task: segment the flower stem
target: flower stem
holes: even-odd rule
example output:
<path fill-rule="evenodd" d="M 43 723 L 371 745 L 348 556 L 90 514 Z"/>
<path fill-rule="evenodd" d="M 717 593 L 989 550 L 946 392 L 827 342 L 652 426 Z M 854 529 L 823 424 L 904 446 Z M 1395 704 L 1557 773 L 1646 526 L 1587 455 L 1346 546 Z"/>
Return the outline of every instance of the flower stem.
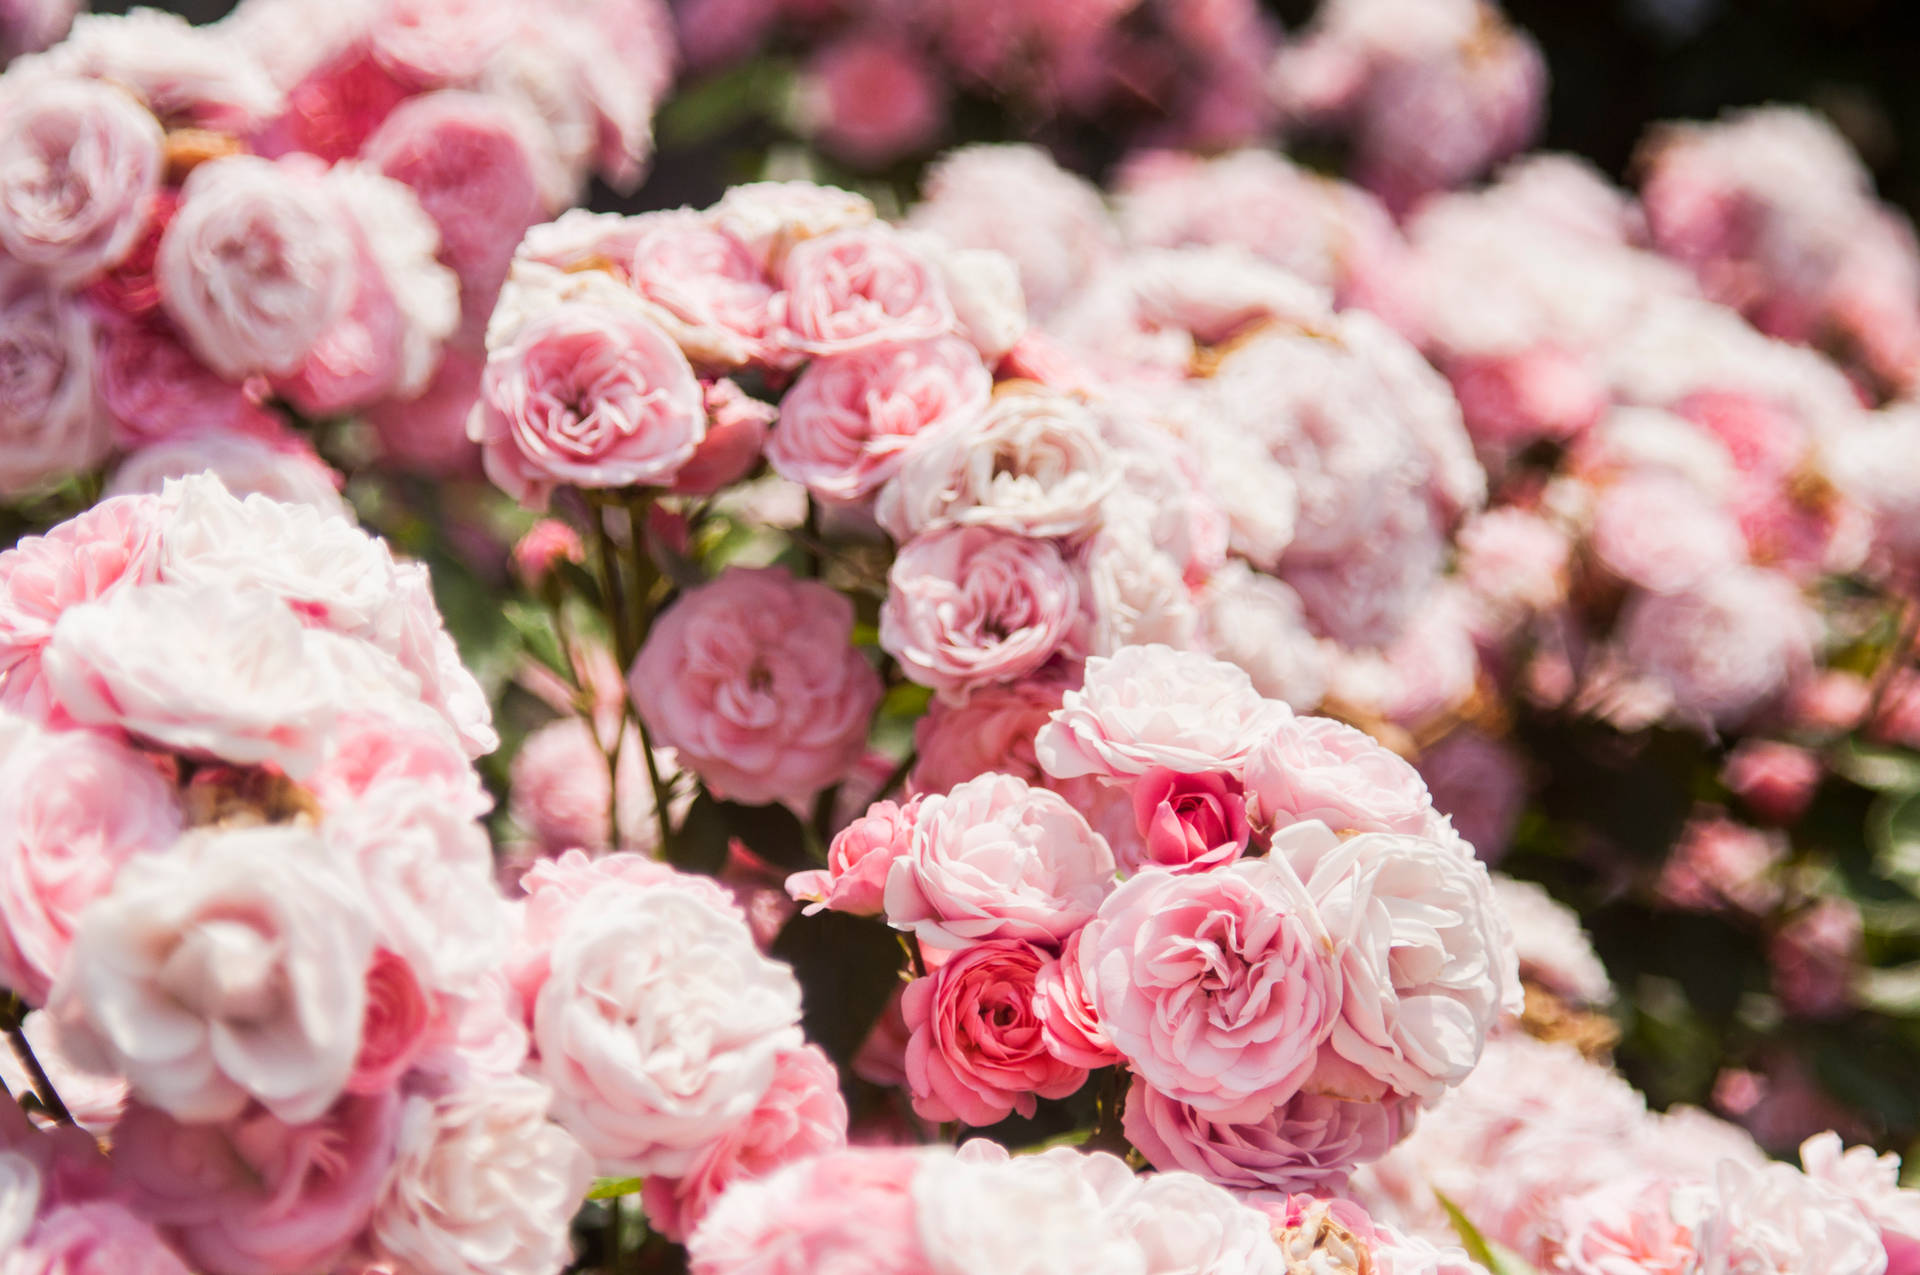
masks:
<path fill-rule="evenodd" d="M 43 1067 L 35 1055 L 24 1033 L 25 1007 L 16 995 L 8 994 L 0 1013 L 5 1016 L 5 1033 L 16 1058 L 27 1074 L 33 1094 L 47 1112 L 60 1124 L 72 1126 L 75 1122 Z"/>

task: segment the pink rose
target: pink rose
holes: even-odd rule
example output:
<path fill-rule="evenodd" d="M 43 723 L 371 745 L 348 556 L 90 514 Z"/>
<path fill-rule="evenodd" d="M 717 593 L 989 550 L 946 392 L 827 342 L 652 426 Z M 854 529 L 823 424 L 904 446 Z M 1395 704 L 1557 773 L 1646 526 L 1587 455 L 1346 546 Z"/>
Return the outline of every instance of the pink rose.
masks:
<path fill-rule="evenodd" d="M 1876 1155 L 1873 1148 L 1861 1145 L 1843 1149 L 1841 1136 L 1829 1131 L 1811 1137 L 1800 1146 L 1800 1159 L 1807 1177 L 1831 1186 L 1849 1198 L 1867 1220 L 1878 1227 L 1887 1258 L 1887 1275 L 1913 1275 L 1920 1270 L 1920 1192 L 1900 1186 L 1900 1158 L 1891 1154 Z"/>
<path fill-rule="evenodd" d="M 325 464 L 305 437 L 275 424 L 269 430 L 240 432 L 216 431 L 179 435 L 148 444 L 126 456 L 115 469 L 105 489 L 108 495 L 162 494 L 170 481 L 209 473 L 236 496 L 261 495 L 282 503 L 306 505 L 324 514 L 349 517 L 349 509 L 341 495 L 342 476 Z"/>
<path fill-rule="evenodd" d="M 1245 773 L 1250 815 L 1265 829 L 1272 830 L 1314 819 L 1340 831 L 1425 832 L 1436 819 L 1425 783 L 1412 765 L 1361 731 L 1328 717 L 1295 717 L 1281 723 L 1248 757 Z"/>
<path fill-rule="evenodd" d="M 270 432 L 278 422 L 240 386 L 219 376 L 188 351 L 165 321 L 103 320 L 96 331 L 96 374 L 100 397 L 111 418 L 117 439 L 127 446 L 200 431 Z"/>
<path fill-rule="evenodd" d="M 731 187 L 711 210 L 716 224 L 747 246 L 764 271 L 778 276 L 791 250 L 801 242 L 845 229 L 874 224 L 876 214 L 873 202 L 863 195 L 806 181 L 755 181 Z"/>
<path fill-rule="evenodd" d="M 828 500 L 853 501 L 868 497 L 897 472 L 910 440 L 922 433 L 986 407 L 993 377 L 970 345 L 956 337 L 942 336 L 923 342 L 881 345 L 812 360 L 780 403 L 778 426 L 769 441 L 767 457 L 777 472 Z"/>
<path fill-rule="evenodd" d="M 318 1118 L 336 1098 L 352 1073 L 365 1006 L 365 974 L 372 954 L 371 927 L 348 877 L 309 829 L 290 825 L 196 832 L 165 854 L 136 856 L 122 867 L 111 891 L 84 912 L 48 1006 L 77 1062 L 93 1070 L 123 1072 L 140 1099 L 193 1122 L 231 1119 L 253 1098 L 292 1122 Z"/>
<path fill-rule="evenodd" d="M 794 246 L 785 259 L 781 279 L 787 295 L 787 324 L 793 345 L 812 355 L 845 353 L 881 344 L 928 340 L 955 332 L 956 318 L 937 271 L 884 224 L 874 223 L 809 238 Z"/>
<path fill-rule="evenodd" d="M 908 984 L 901 1004 L 910 1035 L 906 1056 L 907 1082 L 916 1114 L 933 1121 L 957 1120 L 976 1127 L 994 1124 L 1014 1112 L 1031 1118 L 1037 1097 L 1062 1098 L 1084 1085 L 1087 1071 L 1061 1060 L 1048 1050 L 1035 1007 L 1035 980 L 1045 958 L 1029 944 L 1013 940 L 991 940 L 971 946 L 940 965 L 932 974 Z"/>
<path fill-rule="evenodd" d="M 963 782 L 989 772 L 1006 773 L 1039 785 L 1048 783 L 1034 755 L 1034 737 L 1060 703 L 1062 689 L 1057 683 L 1031 680 L 1005 685 L 990 685 L 973 689 L 962 703 L 936 699 L 915 726 L 916 763 L 909 779 L 910 790 L 917 792 L 943 792 Z"/>
<path fill-rule="evenodd" d="M 703 399 L 708 416 L 707 433 L 691 459 L 681 469 L 671 489 L 678 495 L 711 495 L 747 476 L 758 464 L 779 409 L 744 392 L 730 379 L 703 382 Z"/>
<path fill-rule="evenodd" d="M 1821 621 L 1789 579 L 1772 571 L 1739 566 L 1714 573 L 1694 589 L 1676 594 L 1638 596 L 1627 607 L 1618 628 L 1622 657 L 1634 674 L 1645 679 L 1678 719 L 1726 727 L 1741 724 L 1810 669 Z"/>
<path fill-rule="evenodd" d="M 1080 586 L 1054 544 L 984 527 L 950 527 L 919 536 L 902 548 L 888 573 L 888 595 L 880 616 L 880 644 L 913 680 L 957 699 L 977 686 L 1010 681 L 1034 673 L 1071 643 L 1080 614 Z"/>
<path fill-rule="evenodd" d="M 1404 1101 L 1354 1102 L 1300 1091 L 1264 1116 L 1241 1122 L 1215 1118 L 1164 1095 L 1136 1077 L 1127 1099 L 1123 1125 L 1129 1141 L 1158 1169 L 1182 1169 L 1234 1190 L 1332 1193 L 1345 1190 L 1350 1170 L 1384 1155 L 1412 1125 L 1413 1105 Z"/>
<path fill-rule="evenodd" d="M 514 545 L 511 556 L 514 572 L 522 584 L 530 590 L 537 590 L 563 562 L 578 566 L 585 562 L 585 549 L 578 532 L 564 522 L 551 518 L 543 518 L 534 524 Z"/>
<path fill-rule="evenodd" d="M 1559 1201 L 1555 1222 L 1565 1237 L 1560 1240 L 1558 1265 L 1573 1275 L 1685 1275 L 1700 1269 L 1701 1258 L 1687 1214 L 1686 1202 L 1674 1183 L 1657 1176 L 1611 1182 Z"/>
<path fill-rule="evenodd" d="M 374 1250 L 398 1270 L 434 1271 L 444 1275 L 550 1275 L 572 1259 L 568 1225 L 592 1181 L 590 1158 L 572 1137 L 548 1119 L 549 1094 L 545 1086 L 528 1077 L 467 1078 L 446 1093 L 409 1097 L 400 1116 L 395 1159 L 373 1211 L 370 1228 Z"/>
<path fill-rule="evenodd" d="M 1750 809 L 1764 821 L 1778 825 L 1791 825 L 1807 809 L 1824 773 L 1819 757 L 1799 746 L 1776 741 L 1749 739 L 1738 744 L 1728 757 L 1721 774 L 1722 782 Z"/>
<path fill-rule="evenodd" d="M 1154 868 L 1140 872 L 1108 897 L 1080 943 L 1082 975 L 1101 1026 L 1136 1074 L 1168 1096 L 1223 1118 L 1257 1118 L 1291 1097 L 1313 1068 L 1316 1052 L 1335 1024 L 1341 1005 L 1340 977 L 1326 950 L 1326 931 L 1301 881 L 1282 860 L 1244 860 L 1204 874 L 1178 875 Z"/>
<path fill-rule="evenodd" d="M 0 245 L 19 262 L 42 271 L 55 283 L 69 286 L 86 281 L 126 257 L 145 224 L 149 200 L 159 188 L 163 164 L 161 127 L 139 103 L 117 87 L 91 80 L 49 79 L 10 95 L 0 117 Z"/>
<path fill-rule="evenodd" d="M 1591 549 L 1600 564 L 1625 581 L 1657 593 L 1675 593 L 1695 587 L 1714 572 L 1745 562 L 1747 550 L 1738 524 L 1708 496 L 1685 478 L 1655 472 L 1630 476 L 1605 487 L 1597 496 L 1590 539 Z"/>
<path fill-rule="evenodd" d="M 1124 781 L 1160 766 L 1181 773 L 1240 772 L 1252 752 L 1292 715 L 1285 704 L 1260 697 L 1243 670 L 1200 653 L 1148 645 L 1123 648 L 1112 656 L 1089 659 L 1081 689 L 1067 692 L 1062 704 L 1036 738 L 1034 751 L 1048 774 L 1064 779 L 1088 775 Z"/>
<path fill-rule="evenodd" d="M 680 764 L 731 798 L 755 804 L 781 800 L 803 801 L 849 774 L 864 753 L 869 720 L 882 692 L 879 676 L 852 644 L 853 608 L 844 597 L 818 582 L 794 580 L 783 568 L 729 568 L 716 580 L 686 592 L 656 621 L 628 677 L 633 700 L 657 745 L 677 749 Z"/>
<path fill-rule="evenodd" d="M 894 860 L 887 879 L 884 901 L 888 922 L 939 948 L 958 948 L 989 939 L 1016 939 L 1055 948 L 1091 918 L 1111 889 L 1116 862 L 1108 845 L 1063 797 L 1010 776 L 989 774 L 921 799 L 906 853 Z"/>
<path fill-rule="evenodd" d="M 163 1226 L 192 1267 L 209 1275 L 292 1275 L 335 1268 L 362 1234 L 393 1160 L 401 1105 L 396 1093 L 345 1097 L 307 1124 L 285 1124 L 256 1107 L 223 1124 L 181 1123 L 153 1108 L 134 1105 L 113 1129 L 114 1163 L 140 1214 Z"/>
<path fill-rule="evenodd" d="M 364 416 L 377 433 L 383 458 L 409 472 L 441 476 L 464 476 L 480 469 L 480 452 L 467 434 L 468 423 L 479 397 L 485 360 L 451 345 L 444 351 L 440 364 L 419 393 L 408 399 L 388 399 L 367 409 Z"/>
<path fill-rule="evenodd" d="M 46 1210 L 17 1244 L 7 1244 L 6 1275 L 189 1275 L 188 1268 L 145 1220 L 119 1203 L 104 1200 L 65 1205 Z"/>
<path fill-rule="evenodd" d="M 642 1197 L 649 1227 L 682 1244 L 712 1208 L 735 1183 L 762 1178 L 789 1163 L 845 1147 L 849 1114 L 839 1090 L 839 1076 L 830 1059 L 817 1047 L 810 1045 L 780 1055 L 772 1084 L 752 1113 L 704 1149 L 691 1171 L 677 1178 L 649 1177 Z"/>
<path fill-rule="evenodd" d="M 827 910 L 870 916 L 882 915 L 884 890 L 893 861 L 907 852 L 919 806 L 917 799 L 900 806 L 891 801 L 879 801 L 832 838 L 828 852 L 827 870 L 797 873 L 788 879 L 787 888 L 794 899 L 808 901 L 807 915 Z"/>
<path fill-rule="evenodd" d="M 408 963 L 384 948 L 377 950 L 366 975 L 366 1010 L 360 1032 L 360 1050 L 344 1089 L 353 1094 L 376 1094 L 395 1086 L 425 1047 L 435 1012 L 424 989 Z"/>
<path fill-rule="evenodd" d="M 711 1208 L 688 1240 L 691 1275 L 934 1275 L 935 1269 L 922 1243 L 913 1191 L 916 1175 L 929 1153 L 888 1149 L 846 1149 L 802 1160 L 762 1179 L 735 1186 Z"/>
<path fill-rule="evenodd" d="M 182 817 L 173 787 L 148 758 L 106 737 L 86 732 L 36 733 L 14 745 L 0 766 L 0 941 L 0 981 L 34 1005 L 41 1004 L 64 963 L 81 912 L 109 891 L 120 867 L 136 855 L 168 849 L 181 832 Z"/>
<path fill-rule="evenodd" d="M 0 363 L 9 370 L 0 388 L 0 495 L 15 496 L 50 480 L 88 470 L 106 455 L 111 445 L 110 419 L 100 406 L 94 384 L 93 332 L 84 307 L 68 294 L 56 291 L 31 271 L 0 259 Z"/>
<path fill-rule="evenodd" d="M 725 371 L 774 358 L 779 328 L 777 293 L 749 249 L 709 215 L 685 210 L 647 212 L 629 220 L 623 227 L 630 254 L 616 264 L 625 270 L 628 285 L 695 364 L 710 372 Z"/>
<path fill-rule="evenodd" d="M 146 583 L 156 576 L 159 563 L 159 533 L 165 514 L 157 498 L 128 496 L 108 499 L 40 536 L 26 536 L 0 555 L 0 705 L 37 716 L 45 715 L 48 705 L 41 667 L 42 655 L 62 614 L 73 606 L 107 597 L 118 589 Z"/>
<path fill-rule="evenodd" d="M 1825 896 L 1781 925 L 1767 945 L 1773 991 L 1790 1014 L 1813 1019 L 1830 1019 L 1844 1014 L 1854 1001 L 1852 989 L 1863 962 L 1863 923 L 1858 906 L 1843 897 Z"/>
<path fill-rule="evenodd" d="M 1125 1061 L 1100 1028 L 1083 979 L 1084 969 L 1078 950 L 1086 930 L 1076 931 L 1063 945 L 1060 956 L 1044 963 L 1035 977 L 1033 1011 L 1040 1024 L 1044 1045 L 1056 1058 L 1075 1067 L 1090 1071 Z"/>
<path fill-rule="evenodd" d="M 946 92 L 941 73 L 907 43 L 892 34 L 855 32 L 819 49 L 804 71 L 798 106 L 805 127 L 826 151 L 864 169 L 881 167 L 928 145 L 940 133 L 946 114 Z"/>
<path fill-rule="evenodd" d="M 1145 857 L 1141 862 L 1121 864 L 1130 871 L 1152 864 L 1176 872 L 1209 870 L 1238 858 L 1246 850 L 1250 840 L 1245 794 L 1238 780 L 1224 773 L 1184 774 L 1159 766 L 1133 780 L 1132 805 Z"/>
<path fill-rule="evenodd" d="M 237 380 L 254 373 L 286 375 L 295 371 L 349 304 L 356 275 L 354 236 L 341 219 L 338 204 L 322 196 L 318 179 L 305 168 L 250 156 L 229 156 L 197 166 L 182 188 L 183 203 L 162 238 L 157 263 L 165 307 L 199 357 L 225 377 Z"/>
<path fill-rule="evenodd" d="M 579 301 L 560 305 L 530 320 L 503 346 L 491 351 L 468 433 L 481 446 L 489 477 L 523 504 L 542 507 L 554 487 L 565 483 L 587 488 L 669 485 L 704 437 L 707 419 L 698 382 L 680 347 L 644 313 Z"/>

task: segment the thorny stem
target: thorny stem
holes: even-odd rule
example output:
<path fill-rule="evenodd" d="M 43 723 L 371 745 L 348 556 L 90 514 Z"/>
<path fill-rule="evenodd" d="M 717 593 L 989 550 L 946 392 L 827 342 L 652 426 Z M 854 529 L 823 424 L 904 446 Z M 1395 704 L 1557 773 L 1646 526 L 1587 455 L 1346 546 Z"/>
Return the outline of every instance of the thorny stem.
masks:
<path fill-rule="evenodd" d="M 60 1124 L 73 1125 L 75 1121 L 32 1049 L 24 1033 L 25 1007 L 16 995 L 8 994 L 4 1002 L 0 1002 L 0 1015 L 4 1015 L 8 1041 L 17 1059 L 28 1076 L 32 1092 L 47 1112 Z"/>

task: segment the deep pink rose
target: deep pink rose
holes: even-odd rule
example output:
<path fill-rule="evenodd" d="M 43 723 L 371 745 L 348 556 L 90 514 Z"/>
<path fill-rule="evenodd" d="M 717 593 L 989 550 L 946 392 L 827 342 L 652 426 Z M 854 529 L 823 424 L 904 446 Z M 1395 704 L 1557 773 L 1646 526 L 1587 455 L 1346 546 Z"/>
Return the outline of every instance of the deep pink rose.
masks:
<path fill-rule="evenodd" d="M 907 985 L 901 1004 L 910 1035 L 906 1056 L 907 1082 L 916 1114 L 933 1121 L 958 1120 L 977 1127 L 994 1124 L 1014 1112 L 1031 1117 L 1037 1098 L 1063 1098 L 1085 1083 L 1087 1071 L 1063 1061 L 1048 1050 L 1035 1007 L 1035 980 L 1046 958 L 1030 945 L 1012 939 L 978 943 L 941 964 L 936 971 Z"/>
<path fill-rule="evenodd" d="M 656 622 L 628 677 L 634 702 L 658 745 L 678 749 L 679 763 L 731 798 L 751 803 L 806 799 L 849 774 L 864 753 L 869 720 L 882 692 L 879 676 L 852 644 L 853 607 L 842 595 L 815 581 L 796 581 L 782 568 L 730 568 L 715 580 L 685 593 Z"/>
<path fill-rule="evenodd" d="M 883 899 L 887 876 L 894 860 L 907 851 L 919 805 L 916 799 L 902 806 L 885 800 L 876 803 L 834 837 L 828 849 L 828 869 L 797 873 L 788 879 L 787 887 L 793 898 L 810 902 L 805 912 L 812 915 L 824 909 L 874 917 L 883 913 Z"/>
<path fill-rule="evenodd" d="M 626 271 L 628 283 L 663 329 L 672 335 L 693 362 L 708 373 L 724 371 L 775 358 L 779 331 L 778 294 L 747 247 L 707 214 L 684 210 L 648 212 L 628 221 L 623 229 L 630 242 L 630 256 L 616 263 Z"/>
<path fill-rule="evenodd" d="M 54 282 L 72 287 L 98 274 L 128 255 L 145 224 L 149 200 L 159 187 L 163 166 L 161 126 L 136 100 L 115 85 L 77 78 L 44 80 L 9 96 L 0 113 L 0 245 L 19 262 L 45 272 Z"/>
<path fill-rule="evenodd" d="M 1054 543 L 983 527 L 949 527 L 917 537 L 901 550 L 888 573 L 888 595 L 880 617 L 880 643 L 912 679 L 956 699 L 977 686 L 1014 680 L 1035 672 L 1071 644 L 1080 615 L 1081 587 Z"/>
<path fill-rule="evenodd" d="M 1007 773 L 1042 786 L 1048 783 L 1034 755 L 1034 737 L 1060 703 L 1063 688 L 1055 681 L 1028 680 L 1006 685 L 976 687 L 960 704 L 936 699 L 915 726 L 916 762 L 908 783 L 914 792 L 943 792 L 967 780 L 989 772 Z"/>
<path fill-rule="evenodd" d="M 418 977 L 405 960 L 384 949 L 377 950 L 366 975 L 366 1010 L 362 1025 L 360 1051 L 345 1087 L 348 1093 L 375 1094 L 393 1087 L 426 1046 L 435 1011 Z"/>
<path fill-rule="evenodd" d="M 1075 1067 L 1092 1070 L 1125 1061 L 1100 1028 L 1083 980 L 1084 969 L 1079 956 L 1079 947 L 1085 932 L 1084 928 L 1069 937 L 1058 958 L 1047 960 L 1035 977 L 1034 1013 L 1040 1022 L 1044 1043 L 1054 1056 Z"/>
<path fill-rule="evenodd" d="M 201 431 L 270 433 L 278 422 L 241 386 L 219 376 L 184 346 L 171 326 L 162 321 L 104 319 L 96 330 L 96 374 L 100 398 L 111 418 L 116 438 L 125 446 Z"/>
<path fill-rule="evenodd" d="M 468 434 L 483 447 L 488 476 L 523 504 L 542 507 L 554 487 L 565 483 L 587 488 L 670 485 L 705 435 L 707 418 L 699 385 L 686 358 L 671 338 L 642 312 L 583 302 L 561 304 L 526 323 L 507 344 L 490 352 Z"/>
<path fill-rule="evenodd" d="M 704 1149 L 690 1172 L 676 1178 L 648 1177 L 642 1198 L 649 1227 L 682 1243 L 733 1183 L 764 1177 L 788 1163 L 846 1146 L 848 1111 L 839 1091 L 839 1076 L 831 1060 L 816 1046 L 808 1045 L 779 1056 L 773 1082 L 752 1113 Z"/>
<path fill-rule="evenodd" d="M 0 364 L 7 372 L 0 384 L 0 495 L 13 496 L 55 479 L 88 470 L 107 454 L 111 441 L 110 419 L 100 405 L 94 382 L 93 334 L 86 307 L 72 295 L 55 289 L 34 272 L 0 257 Z"/>
<path fill-rule="evenodd" d="M 1243 860 L 1208 873 L 1177 875 L 1161 869 L 1144 869 L 1109 896 L 1079 944 L 1083 978 L 1101 1026 L 1138 1075 L 1165 1094 L 1222 1118 L 1256 1119 L 1296 1093 L 1339 1015 L 1340 981 L 1317 910 L 1298 877 L 1283 861 Z"/>
<path fill-rule="evenodd" d="M 1225 773 L 1184 774 L 1159 766 L 1132 781 L 1132 805 L 1145 857 L 1142 862 L 1121 864 L 1131 871 L 1152 864 L 1177 872 L 1208 870 L 1239 858 L 1250 842 L 1245 793 L 1238 779 Z"/>
<path fill-rule="evenodd" d="M 534 524 L 514 545 L 511 558 L 515 574 L 523 585 L 531 590 L 537 590 L 563 562 L 581 566 L 585 560 L 585 551 L 579 533 L 566 523 L 552 518 L 543 518 Z"/>
<path fill-rule="evenodd" d="M 1127 1099 L 1123 1125 L 1129 1141 L 1158 1169 L 1190 1171 L 1235 1190 L 1331 1193 L 1345 1190 L 1351 1169 L 1382 1157 L 1412 1127 L 1414 1105 L 1401 1100 L 1357 1103 L 1301 1091 L 1262 1117 L 1240 1123 L 1215 1118 L 1162 1094 L 1136 1077 Z"/>
<path fill-rule="evenodd" d="M 288 1126 L 256 1108 L 224 1124 L 181 1124 L 155 1109 L 134 1105 L 113 1129 L 114 1162 L 141 1214 L 166 1228 L 187 1260 L 208 1275 L 293 1275 L 333 1268 L 363 1232 L 393 1158 L 401 1105 L 398 1095 L 390 1091 L 375 1095 L 345 1097 L 314 1122 Z"/>
<path fill-rule="evenodd" d="M 1272 830 L 1315 819 L 1337 830 L 1421 833 L 1429 829 L 1435 817 L 1425 783 L 1413 766 L 1363 732 L 1331 718 L 1301 716 L 1283 722 L 1249 755 L 1245 774 L 1250 814 L 1263 829 Z"/>
<path fill-rule="evenodd" d="M 121 865 L 135 855 L 167 850 L 181 831 L 182 817 L 173 787 L 148 758 L 106 736 L 85 732 L 35 733 L 12 746 L 0 768 L 0 981 L 33 1005 L 41 1004 L 63 964 L 81 911 L 108 891 Z"/>
<path fill-rule="evenodd" d="M 45 1210 L 18 1244 L 7 1249 L 6 1275 L 189 1275 L 188 1268 L 147 1221 L 119 1203 L 103 1200 L 60 1206 Z"/>
<path fill-rule="evenodd" d="M 958 337 L 943 336 L 924 342 L 879 345 L 849 353 L 818 358 L 808 365 L 780 404 L 778 425 L 768 444 L 768 458 L 777 472 L 831 501 L 852 501 L 867 498 L 897 471 L 909 441 L 924 431 L 982 410 L 988 403 L 993 378 L 973 347 Z"/>
<path fill-rule="evenodd" d="M 927 340 L 952 333 L 957 327 L 953 309 L 937 270 L 886 225 L 873 223 L 805 239 L 788 253 L 781 278 L 786 291 L 789 339 L 799 350 L 818 355 L 844 353 L 880 344 Z"/>
<path fill-rule="evenodd" d="M 945 949 L 991 939 L 1018 939 L 1055 948 L 1090 919 L 1112 887 L 1115 865 L 1111 849 L 1074 807 L 1057 794 L 1007 775 L 987 774 L 944 793 L 922 797 L 906 853 L 893 860 L 883 897 L 888 921 L 898 928 L 913 930 L 924 943 Z"/>
<path fill-rule="evenodd" d="M 1721 780 L 1745 805 L 1764 820 L 1777 825 L 1790 825 L 1805 811 L 1824 773 L 1820 758 L 1803 747 L 1778 741 L 1750 739 L 1741 742 L 1730 754 L 1722 770 Z"/>
<path fill-rule="evenodd" d="M 703 382 L 703 399 L 708 416 L 706 436 L 677 476 L 671 490 L 678 495 L 711 495 L 747 476 L 758 464 L 779 409 L 744 392 L 730 379 Z"/>

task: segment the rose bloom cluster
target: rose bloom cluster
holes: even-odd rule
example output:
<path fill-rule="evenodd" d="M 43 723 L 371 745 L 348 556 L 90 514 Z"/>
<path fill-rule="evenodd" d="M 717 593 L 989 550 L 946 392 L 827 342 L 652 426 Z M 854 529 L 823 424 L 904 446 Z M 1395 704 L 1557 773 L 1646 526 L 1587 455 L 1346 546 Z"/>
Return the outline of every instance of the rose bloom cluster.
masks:
<path fill-rule="evenodd" d="M 0 496 L 16 500 L 117 459 L 111 492 L 157 491 L 164 479 L 211 468 L 237 488 L 339 510 L 338 479 L 276 407 L 308 419 L 362 416 L 394 465 L 442 472 L 472 465 L 462 426 L 478 385 L 483 330 L 514 246 L 527 227 L 576 199 L 593 170 L 631 184 L 649 148 L 651 111 L 671 75 L 672 45 L 664 10 L 645 0 L 621 6 L 565 5 L 534 20 L 522 5 L 441 0 L 249 0 L 223 22 L 197 28 L 160 11 L 81 17 L 66 40 L 9 66 L 0 84 L 0 340 L 11 374 L 0 404 Z"/>

